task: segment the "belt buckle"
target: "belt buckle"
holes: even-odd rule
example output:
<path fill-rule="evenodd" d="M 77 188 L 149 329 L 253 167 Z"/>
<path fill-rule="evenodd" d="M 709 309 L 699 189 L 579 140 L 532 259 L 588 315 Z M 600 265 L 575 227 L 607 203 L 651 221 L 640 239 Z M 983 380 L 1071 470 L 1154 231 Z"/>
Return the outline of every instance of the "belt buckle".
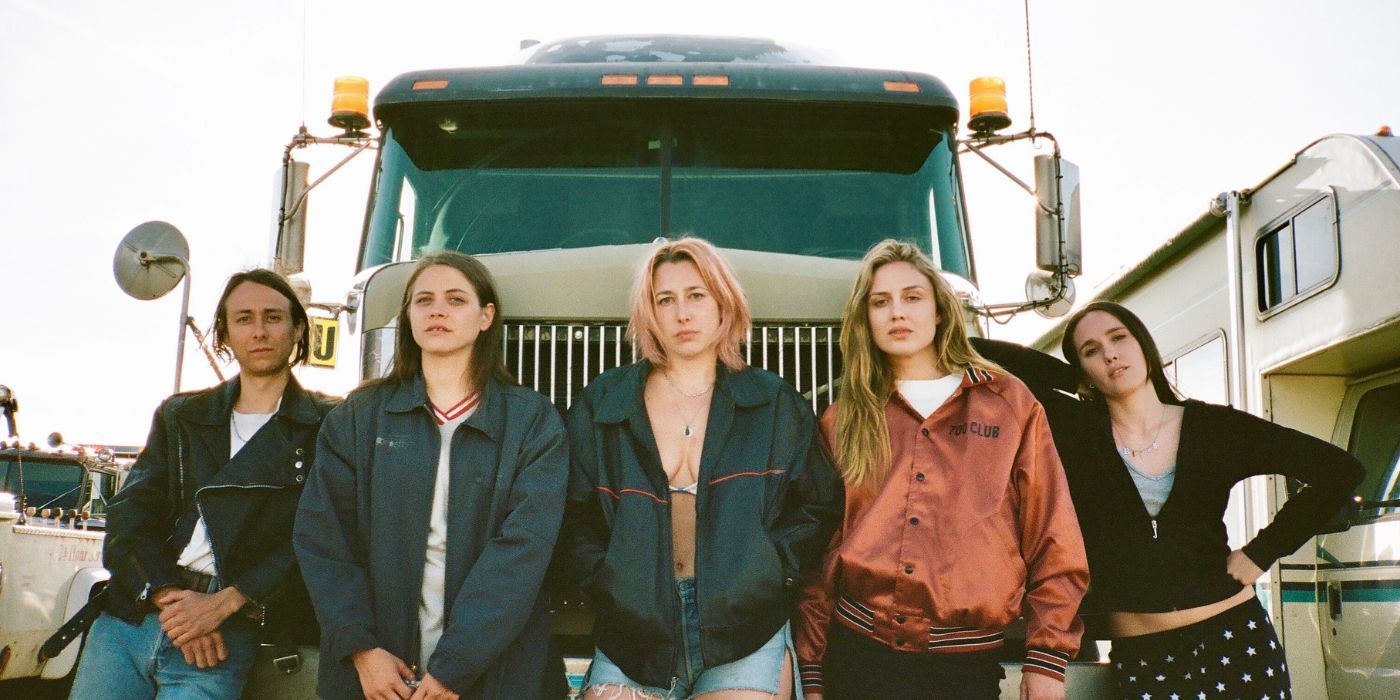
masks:
<path fill-rule="evenodd" d="M 285 675 L 290 675 L 299 672 L 302 666 L 302 660 L 299 652 L 292 652 L 291 654 L 275 657 L 272 662 L 277 671 Z"/>

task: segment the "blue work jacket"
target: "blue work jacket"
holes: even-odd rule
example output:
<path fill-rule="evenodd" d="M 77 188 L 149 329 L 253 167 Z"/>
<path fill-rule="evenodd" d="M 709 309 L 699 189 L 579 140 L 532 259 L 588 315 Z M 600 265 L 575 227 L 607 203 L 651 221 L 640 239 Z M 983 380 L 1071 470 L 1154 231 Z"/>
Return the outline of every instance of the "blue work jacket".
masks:
<path fill-rule="evenodd" d="M 821 556 L 843 512 L 843 486 L 816 438 L 816 420 L 809 403 L 777 375 L 755 368 L 732 371 L 718 367 L 702 450 L 696 501 L 695 575 L 702 656 L 707 669 L 730 662 L 756 651 L 790 620 L 803 573 L 820 566 Z M 568 510 L 561 545 L 561 567 L 596 608 L 595 644 L 632 679 L 657 688 L 670 686 L 683 645 L 680 607 L 675 594 L 669 489 L 642 396 L 651 364 L 645 361 L 606 372 L 591 383 L 571 409 L 569 423 L 572 458 Z"/>
<path fill-rule="evenodd" d="M 535 391 L 491 380 L 483 390 L 479 407 L 453 434 L 451 443 L 444 632 L 431 659 L 420 659 L 419 605 L 440 438 L 421 375 L 411 382 L 386 381 L 361 387 L 327 416 L 318 440 L 316 463 L 301 500 L 293 542 L 322 627 L 319 695 L 332 700 L 363 696 L 351 655 L 363 650 L 381 647 L 467 698 L 526 698 L 535 697 L 545 665 L 549 633 L 548 600 L 541 587 L 563 514 L 569 452 L 563 423 L 555 406 Z"/>

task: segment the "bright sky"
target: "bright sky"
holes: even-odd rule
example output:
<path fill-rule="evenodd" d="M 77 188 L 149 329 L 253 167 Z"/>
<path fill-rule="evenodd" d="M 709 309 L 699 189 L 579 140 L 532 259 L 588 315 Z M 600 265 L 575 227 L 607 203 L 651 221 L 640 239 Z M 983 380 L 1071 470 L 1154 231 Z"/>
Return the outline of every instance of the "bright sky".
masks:
<path fill-rule="evenodd" d="M 159 218 L 177 225 L 190 240 L 193 281 L 191 313 L 207 329 L 223 280 L 234 271 L 267 263 L 276 174 L 283 148 L 302 121 L 323 135 L 334 75 L 364 74 L 375 94 L 393 75 L 413 69 L 509 62 L 520 39 L 640 32 L 766 36 L 825 50 L 853 65 L 914 70 L 940 76 L 961 98 L 971 77 L 990 74 L 1006 78 L 1016 130 L 1028 125 L 1023 0 L 819 3 L 710 0 L 701 3 L 449 2 L 269 1 L 218 4 L 141 0 L 0 0 L 0 207 L 4 221 L 0 281 L 0 382 L 17 391 L 21 431 L 35 440 L 57 429 L 73 442 L 140 444 L 156 404 L 172 390 L 179 293 L 145 303 L 125 296 L 112 280 L 112 255 L 121 236 L 141 222 Z M 1372 133 L 1380 124 L 1400 124 L 1399 4 L 1390 0 L 1109 2 L 1032 0 L 1036 126 L 1054 133 L 1082 171 L 1085 261 L 1080 296 L 1151 251 L 1199 215 L 1217 192 L 1255 185 L 1314 139 L 1335 132 Z M 1033 258 L 1032 200 L 991 170 L 965 159 L 974 242 L 985 301 L 1018 301 Z M 368 158 L 331 178 L 312 201 L 308 269 L 318 301 L 342 301 L 350 279 L 368 184 Z M 301 370 L 304 383 L 342 390 L 352 384 L 355 358 L 342 355 L 340 371 Z M 183 388 L 207 387 L 216 377 L 191 342 L 186 354 Z M 1020 320 L 993 334 L 1029 341 L 1045 324 Z M 1008 149 L 998 157 L 1029 178 L 1028 153 Z M 315 177 L 342 155 L 328 149 L 309 156 Z"/>

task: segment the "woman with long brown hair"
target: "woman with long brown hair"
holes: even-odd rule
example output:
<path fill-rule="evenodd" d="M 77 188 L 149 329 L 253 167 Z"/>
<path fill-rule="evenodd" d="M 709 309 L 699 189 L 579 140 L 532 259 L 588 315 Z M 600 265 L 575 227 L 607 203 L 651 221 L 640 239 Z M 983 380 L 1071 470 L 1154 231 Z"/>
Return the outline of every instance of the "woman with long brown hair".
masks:
<path fill-rule="evenodd" d="M 488 270 L 477 260 L 459 253 L 445 252 L 422 257 L 410 275 L 399 314 L 393 367 L 388 376 L 357 389 L 324 421 L 315 462 L 298 514 L 294 543 L 322 629 L 319 695 L 328 698 L 537 698 L 546 663 L 549 630 L 548 601 L 541 586 L 562 519 L 568 464 L 566 435 L 557 409 L 542 395 L 516 385 L 502 363 L 501 303 Z"/>
<path fill-rule="evenodd" d="M 1023 384 L 980 356 L 968 342 L 961 303 L 930 261 L 912 244 L 887 239 L 868 251 L 843 313 L 841 341 L 845 370 L 838 399 L 821 418 L 822 435 L 846 484 L 845 518 L 830 546 L 820 575 L 808 578 L 799 608 L 796 645 L 808 698 L 819 694 L 836 699 L 910 697 L 997 698 L 1002 674 L 998 654 L 1004 629 L 1026 610 L 1028 643 L 1021 684 L 1022 698 L 1063 698 L 1065 666 L 1078 650 L 1082 626 L 1075 614 L 1087 584 L 1087 566 L 1065 480 L 1042 409 Z"/>
<path fill-rule="evenodd" d="M 1275 560 L 1296 550 L 1343 506 L 1365 471 L 1354 458 L 1330 444 L 1231 408 L 1179 398 L 1167 380 L 1156 344 L 1142 321 L 1126 307 L 1110 302 L 1094 302 L 1070 316 L 1062 342 L 1063 353 L 1080 377 L 1082 426 L 1074 441 L 1062 444 L 1093 575 L 1092 605 L 1105 611 L 1112 648 L 1113 669 L 1121 697 L 1266 697 L 1281 700 L 1292 695 L 1282 647 L 1252 585 Z M 1291 496 L 1269 525 L 1237 550 L 1229 546 L 1223 517 L 1232 486 L 1247 477 L 1273 472 L 1301 480 L 1308 486 Z"/>

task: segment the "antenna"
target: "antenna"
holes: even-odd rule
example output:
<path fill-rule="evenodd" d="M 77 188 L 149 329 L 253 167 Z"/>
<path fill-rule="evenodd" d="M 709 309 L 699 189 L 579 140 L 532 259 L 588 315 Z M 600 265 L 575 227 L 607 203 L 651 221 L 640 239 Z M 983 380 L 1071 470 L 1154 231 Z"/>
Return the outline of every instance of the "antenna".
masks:
<path fill-rule="evenodd" d="M 1035 119 L 1032 64 L 1031 35 L 1030 17 L 1029 10 L 1029 0 L 1024 0 L 1024 12 L 1026 31 L 1027 61 L 1028 87 L 1029 125 L 1029 131 L 1035 133 Z"/>

